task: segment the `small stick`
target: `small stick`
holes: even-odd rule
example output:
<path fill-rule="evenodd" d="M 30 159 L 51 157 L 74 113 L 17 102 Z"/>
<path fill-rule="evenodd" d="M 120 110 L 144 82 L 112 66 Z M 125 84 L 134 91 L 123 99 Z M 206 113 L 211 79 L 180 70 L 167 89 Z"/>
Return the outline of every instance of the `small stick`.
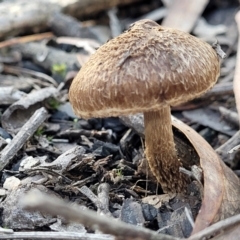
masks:
<path fill-rule="evenodd" d="M 39 72 L 24 68 L 13 66 L 8 65 L 4 65 L 3 68 L 4 72 L 7 73 L 21 75 L 21 74 L 29 76 L 33 78 L 34 79 L 36 78 L 41 80 L 44 81 L 51 83 L 55 88 L 56 86 L 57 88 L 58 84 L 55 79 L 54 79 L 48 75 L 43 73 Z"/>
<path fill-rule="evenodd" d="M 36 240 L 43 239 L 50 239 L 55 240 L 53 239 L 60 240 L 114 240 L 114 238 L 112 236 L 104 234 L 91 234 L 87 233 L 67 232 L 46 232 L 40 231 L 42 232 L 15 232 L 11 234 L 1 233 L 0 238 L 1 239 L 33 239 L 31 240 L 36 239 Z"/>
<path fill-rule="evenodd" d="M 45 39 L 50 39 L 54 37 L 53 33 L 49 32 L 45 32 L 47 33 L 43 33 L 37 34 L 21 37 L 12 38 L 5 41 L 0 42 L 0 48 L 9 47 L 13 45 L 24 43 L 35 41 L 37 41 Z"/>
<path fill-rule="evenodd" d="M 47 117 L 47 110 L 43 107 L 39 109 L 35 111 L 35 112 L 32 116 L 23 126 L 18 133 L 12 140 L 2 151 L 0 154 L 0 171 L 2 171 L 6 165 L 7 166 L 10 162 L 10 161 L 17 153 L 23 146 L 28 139 L 33 135 L 40 125 L 44 122 Z"/>
<path fill-rule="evenodd" d="M 110 211 L 109 210 L 109 193 L 110 187 L 107 183 L 103 183 L 99 185 L 98 190 L 98 196 L 95 195 L 88 187 L 84 186 L 83 185 L 80 189 L 79 187 L 79 191 L 90 199 L 98 209 L 98 214 L 105 214 L 110 217 L 111 216 L 112 216 Z"/>
<path fill-rule="evenodd" d="M 229 158 L 229 151 L 236 146 L 240 144 L 240 131 L 239 131 L 233 135 L 230 139 L 218 148 L 215 150 L 221 157 L 224 162 L 228 162 L 227 161 Z"/>
<path fill-rule="evenodd" d="M 90 199 L 95 206 L 99 209 L 101 209 L 101 203 L 98 198 L 88 187 L 84 186 L 80 187 L 82 188 L 78 188 L 79 191 Z"/>
<path fill-rule="evenodd" d="M 239 150 L 240 149 L 240 145 L 238 145 L 234 147 L 230 150 L 227 152 L 230 154 Z"/>
<path fill-rule="evenodd" d="M 222 114 L 223 118 L 236 126 L 239 126 L 239 118 L 237 113 L 228 109 L 227 109 L 224 107 L 220 106 L 219 108 L 219 112 Z"/>
<path fill-rule="evenodd" d="M 109 9 L 107 13 L 109 18 L 110 26 L 112 37 L 115 37 L 121 34 L 122 30 L 120 22 L 117 16 L 117 11 L 118 11 L 116 7 Z"/>

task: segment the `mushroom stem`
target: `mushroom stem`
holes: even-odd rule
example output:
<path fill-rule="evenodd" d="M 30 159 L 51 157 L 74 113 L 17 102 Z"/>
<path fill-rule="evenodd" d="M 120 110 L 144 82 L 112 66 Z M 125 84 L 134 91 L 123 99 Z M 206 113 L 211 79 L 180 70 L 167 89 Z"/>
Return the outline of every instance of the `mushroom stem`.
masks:
<path fill-rule="evenodd" d="M 146 155 L 150 168 L 152 172 L 155 176 L 157 180 L 161 185 L 164 192 L 182 192 L 186 186 L 187 180 L 186 176 L 179 172 L 179 168 L 182 164 L 178 158 L 173 136 L 171 121 L 171 113 L 170 108 L 171 107 L 167 106 L 162 108 L 158 111 L 145 112 L 144 115 L 145 135 Z"/>

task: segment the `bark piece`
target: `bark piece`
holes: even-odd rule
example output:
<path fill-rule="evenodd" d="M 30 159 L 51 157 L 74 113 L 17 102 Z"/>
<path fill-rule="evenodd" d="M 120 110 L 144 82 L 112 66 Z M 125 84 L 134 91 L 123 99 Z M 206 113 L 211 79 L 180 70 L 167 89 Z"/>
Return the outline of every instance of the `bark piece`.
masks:
<path fill-rule="evenodd" d="M 134 200 L 132 199 L 125 199 L 123 203 L 120 216 L 120 220 L 129 224 L 140 226 L 144 226 L 145 220 L 143 214 L 141 205 Z"/>
<path fill-rule="evenodd" d="M 27 0 L 17 0 L 13 1 L 9 1 L 1 2 L 0 9 L 0 25 L 1 23 L 0 38 L 12 35 L 18 35 L 28 29 L 36 27 L 35 30 L 39 31 L 45 29 L 47 25 L 47 21 L 54 11 L 58 11 L 61 9 L 58 5 L 50 3 L 46 1 L 34 1 L 30 2 Z"/>
<path fill-rule="evenodd" d="M 45 120 L 47 117 L 47 112 L 45 108 L 40 108 L 33 114 L 27 122 L 26 122 L 18 133 L 12 140 L 0 153 L 0 171 L 2 171 L 3 170 L 5 166 L 9 164 L 11 159 L 13 158 L 22 147 L 25 143 L 34 133 L 38 128 Z"/>
<path fill-rule="evenodd" d="M 174 211 L 172 211 L 168 209 L 166 211 L 168 212 L 160 212 L 158 215 L 158 220 L 159 228 L 160 228 L 158 232 L 167 234 L 173 236 L 182 237 L 180 238 L 188 237 L 190 236 L 192 229 L 191 220 L 193 219 L 189 205 L 185 203 L 184 206 L 183 206 L 179 208 Z M 191 221 L 190 219 L 189 221 L 188 215 L 187 217 L 187 212 L 189 213 Z"/>
<path fill-rule="evenodd" d="M 15 102 L 19 100 L 26 95 L 24 92 L 18 90 L 13 87 L 0 87 L 0 105 L 10 105 Z"/>
<path fill-rule="evenodd" d="M 43 101 L 54 95 L 57 91 L 57 89 L 52 87 L 48 87 L 50 88 L 44 88 L 38 91 L 33 92 L 27 95 L 26 97 L 22 98 L 18 101 L 13 104 L 3 113 L 1 121 L 2 121 L 2 126 L 9 132 L 15 134 L 19 131 L 17 130 L 22 127 L 29 119 L 36 110 L 37 109 L 41 107 Z"/>
<path fill-rule="evenodd" d="M 40 167 L 42 168 L 51 169 L 59 173 L 59 174 L 63 174 L 67 171 L 69 166 L 71 165 L 73 161 L 81 161 L 84 155 L 85 151 L 85 149 L 84 148 L 80 146 L 75 146 L 77 147 L 72 148 L 61 155 L 55 160 L 52 162 L 51 163 L 45 162 L 36 168 L 36 169 Z"/>

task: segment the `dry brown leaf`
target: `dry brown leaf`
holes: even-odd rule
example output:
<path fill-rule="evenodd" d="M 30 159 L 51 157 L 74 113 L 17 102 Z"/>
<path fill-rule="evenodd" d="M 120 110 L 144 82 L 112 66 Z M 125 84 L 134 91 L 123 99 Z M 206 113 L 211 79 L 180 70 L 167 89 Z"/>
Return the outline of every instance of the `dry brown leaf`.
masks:
<path fill-rule="evenodd" d="M 195 224 L 193 231 L 193 234 L 200 231 L 213 223 L 226 218 L 230 216 L 234 215 L 240 212 L 240 182 L 238 178 L 222 161 L 216 153 L 208 143 L 197 133 L 190 127 L 173 117 L 172 122 L 173 126 L 175 127 L 185 134 L 185 135 L 194 147 L 200 158 L 200 166 L 202 167 L 204 175 L 204 197 L 202 201 L 202 205 L 198 215 L 196 219 Z"/>
<path fill-rule="evenodd" d="M 234 92 L 236 104 L 237 109 L 239 116 L 240 114 L 240 11 L 236 14 L 235 19 L 237 23 L 239 35 L 238 45 L 237 58 L 235 69 L 234 79 L 233 82 Z"/>
<path fill-rule="evenodd" d="M 161 207 L 163 203 L 167 203 L 177 195 L 175 194 L 164 194 L 160 195 L 153 195 L 145 197 L 141 200 L 143 201 L 141 202 L 149 204 L 153 206 L 157 209 Z"/>

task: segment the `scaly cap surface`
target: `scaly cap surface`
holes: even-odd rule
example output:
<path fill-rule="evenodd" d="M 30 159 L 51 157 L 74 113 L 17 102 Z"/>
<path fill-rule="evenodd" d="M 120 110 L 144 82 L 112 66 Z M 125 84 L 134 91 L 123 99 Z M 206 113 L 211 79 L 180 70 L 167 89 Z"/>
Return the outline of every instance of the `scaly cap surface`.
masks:
<path fill-rule="evenodd" d="M 218 57 L 214 49 L 207 43 L 187 33 L 177 30 L 163 27 L 150 20 L 140 20 L 132 25 L 130 29 L 100 47 L 83 66 L 73 81 L 69 93 L 69 98 L 76 115 L 84 118 L 116 116 L 156 110 L 167 104 L 174 105 L 185 102 L 202 94 L 214 85 L 219 75 L 220 69 L 220 65 Z"/>

